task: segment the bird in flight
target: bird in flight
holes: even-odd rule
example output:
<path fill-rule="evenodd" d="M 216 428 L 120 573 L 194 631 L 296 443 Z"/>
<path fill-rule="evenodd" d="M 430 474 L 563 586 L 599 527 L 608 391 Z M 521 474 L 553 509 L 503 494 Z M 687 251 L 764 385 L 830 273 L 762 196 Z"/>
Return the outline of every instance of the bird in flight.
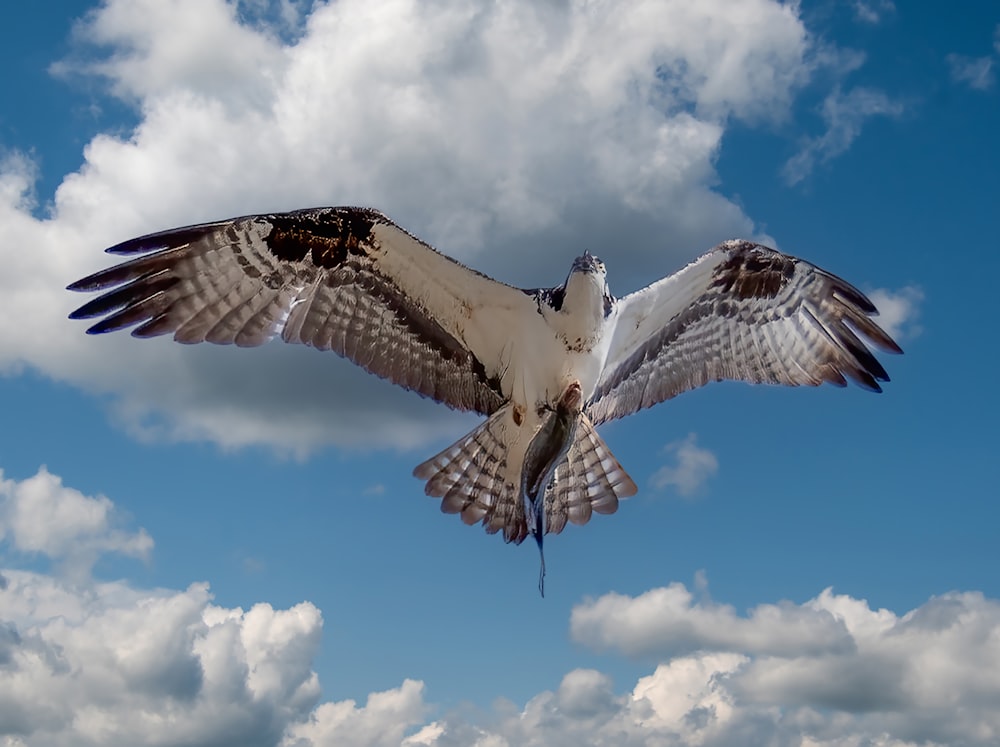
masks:
<path fill-rule="evenodd" d="M 106 251 L 130 259 L 71 284 L 70 290 L 103 292 L 69 315 L 74 319 L 100 319 L 86 331 L 96 334 L 132 327 L 132 336 L 146 338 L 170 333 L 177 342 L 257 346 L 275 337 L 337 353 L 378 376 L 456 409 L 488 416 L 481 425 L 413 470 L 444 511 L 519 544 L 530 534 L 541 549 L 544 535 L 616 510 L 620 499 L 636 494 L 638 488 L 595 430 L 596 425 L 634 413 L 706 383 L 724 379 L 787 385 L 845 384 L 848 379 L 876 393 L 889 377 L 864 341 L 882 351 L 900 353 L 900 348 L 872 319 L 878 312 L 869 299 L 845 281 L 809 263 L 746 240 L 725 241 L 670 276 L 617 300 L 609 291 L 604 263 L 587 252 L 575 259 L 564 283 L 550 288 L 519 289 L 491 279 L 436 251 L 374 209 L 326 206 L 286 213 L 254 215 L 160 232 L 126 241 Z"/>

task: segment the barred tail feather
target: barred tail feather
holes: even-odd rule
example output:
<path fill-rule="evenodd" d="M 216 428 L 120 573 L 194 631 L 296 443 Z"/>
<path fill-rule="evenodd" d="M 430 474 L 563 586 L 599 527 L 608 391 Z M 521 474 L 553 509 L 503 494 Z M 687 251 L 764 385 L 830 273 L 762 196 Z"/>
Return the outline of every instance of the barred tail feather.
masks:
<path fill-rule="evenodd" d="M 610 514 L 617 510 L 619 499 L 636 495 L 637 486 L 612 453 L 587 416 L 582 414 L 578 425 L 576 441 L 570 449 L 564 462 L 557 467 L 554 479 L 546 491 L 547 531 L 554 534 L 562 531 L 568 521 L 580 525 L 585 524 L 593 513 Z"/>
<path fill-rule="evenodd" d="M 441 510 L 446 513 L 458 513 L 466 524 L 481 523 L 489 534 L 503 530 L 504 541 L 520 544 L 528 535 L 527 519 L 517 483 L 507 480 L 508 448 L 504 437 L 505 419 L 509 418 L 509 404 L 496 412 L 484 423 L 414 469 L 414 476 L 426 481 L 425 494 L 442 499 Z M 577 427 L 576 438 L 565 459 L 555 470 L 555 477 L 545 491 L 546 533 L 559 534 L 568 522 L 580 525 L 588 522 L 593 512 L 609 515 L 617 510 L 619 499 L 633 496 L 638 487 L 621 466 L 586 415 L 582 413 Z"/>
<path fill-rule="evenodd" d="M 447 513 L 458 513 L 466 524 L 482 523 L 488 533 L 495 533 L 503 529 L 505 541 L 520 544 L 528 534 L 526 520 L 516 484 L 507 480 L 507 449 L 503 435 L 504 423 L 509 414 L 510 405 L 498 409 L 488 420 L 430 459 L 414 468 L 414 476 L 426 481 L 425 492 L 429 496 L 442 498 L 441 511 Z"/>

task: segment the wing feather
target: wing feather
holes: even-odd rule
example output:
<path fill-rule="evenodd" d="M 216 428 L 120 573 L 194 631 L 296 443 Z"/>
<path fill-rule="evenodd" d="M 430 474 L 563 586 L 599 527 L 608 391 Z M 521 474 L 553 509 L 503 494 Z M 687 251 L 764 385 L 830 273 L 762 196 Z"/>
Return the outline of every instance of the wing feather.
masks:
<path fill-rule="evenodd" d="M 901 348 L 871 318 L 878 313 L 871 301 L 847 282 L 812 265 L 751 242 L 737 240 L 723 243 L 676 274 L 620 300 L 615 308 L 615 326 L 603 374 L 586 409 L 595 424 L 627 415 L 714 380 L 730 379 L 759 383 L 816 386 L 826 381 L 843 387 L 848 379 L 875 392 L 890 377 L 862 338 L 878 349 L 899 354 Z"/>
<path fill-rule="evenodd" d="M 99 319 L 87 331 L 95 334 L 131 327 L 138 338 L 170 334 L 179 342 L 257 346 L 279 335 L 285 340 L 339 353 L 374 374 L 453 407 L 491 414 L 506 398 L 500 387 L 503 343 L 518 319 L 534 319 L 532 300 L 524 293 L 472 271 L 415 238 L 377 211 L 361 208 L 318 208 L 287 213 L 252 216 L 151 234 L 113 246 L 107 252 L 131 258 L 70 285 L 71 290 L 104 292 L 72 313 L 74 319 Z"/>

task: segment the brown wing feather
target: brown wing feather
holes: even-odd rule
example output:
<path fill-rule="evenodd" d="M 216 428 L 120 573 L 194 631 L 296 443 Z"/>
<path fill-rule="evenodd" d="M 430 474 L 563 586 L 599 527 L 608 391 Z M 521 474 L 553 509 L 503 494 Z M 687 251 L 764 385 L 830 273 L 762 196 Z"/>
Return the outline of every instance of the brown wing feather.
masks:
<path fill-rule="evenodd" d="M 747 241 L 730 241 L 719 246 L 677 274 L 621 300 L 606 369 L 586 410 L 596 423 L 624 416 L 715 380 L 726 379 L 789 385 L 818 385 L 826 381 L 842 387 L 848 378 L 871 391 L 882 391 L 878 382 L 890 380 L 885 370 L 856 332 L 884 351 L 899 353 L 901 348 L 870 318 L 878 312 L 870 300 L 847 282 L 808 263 Z"/>
<path fill-rule="evenodd" d="M 95 334 L 131 327 L 138 338 L 172 334 L 177 341 L 257 346 L 280 334 L 284 340 L 339 353 L 374 374 L 453 407 L 490 414 L 504 401 L 495 377 L 488 374 L 480 359 L 437 321 L 420 298 L 432 295 L 458 308 L 469 299 L 447 297 L 465 283 L 478 298 L 491 291 L 517 299 L 522 295 L 455 263 L 412 237 L 379 212 L 361 208 L 318 208 L 291 213 L 252 216 L 147 235 L 112 247 L 108 252 L 135 258 L 72 283 L 70 290 L 105 292 L 70 314 L 73 319 L 101 318 L 87 330 Z M 405 247 L 396 251 L 406 262 L 433 265 L 420 279 L 385 271 L 377 260 L 393 250 L 394 240 Z M 429 287 L 441 275 L 447 287 Z M 424 284 L 416 288 L 403 287 L 407 282 Z"/>

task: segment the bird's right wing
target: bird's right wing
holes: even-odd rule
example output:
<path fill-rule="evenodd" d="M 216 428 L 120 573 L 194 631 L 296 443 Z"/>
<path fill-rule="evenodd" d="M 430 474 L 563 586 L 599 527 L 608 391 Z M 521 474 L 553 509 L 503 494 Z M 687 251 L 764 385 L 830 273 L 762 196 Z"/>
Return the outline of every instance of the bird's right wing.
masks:
<path fill-rule="evenodd" d="M 435 251 L 374 209 L 339 207 L 250 216 L 162 232 L 127 241 L 107 251 L 135 258 L 72 283 L 70 290 L 104 292 L 71 314 L 72 318 L 102 318 L 87 331 L 101 333 L 133 326 L 134 337 L 170 334 L 181 343 L 204 342 L 257 346 L 277 335 L 286 341 L 334 351 L 374 374 L 455 408 L 489 414 L 502 404 L 503 347 L 518 319 L 537 317 L 533 300 L 523 292 L 488 278 Z"/>

